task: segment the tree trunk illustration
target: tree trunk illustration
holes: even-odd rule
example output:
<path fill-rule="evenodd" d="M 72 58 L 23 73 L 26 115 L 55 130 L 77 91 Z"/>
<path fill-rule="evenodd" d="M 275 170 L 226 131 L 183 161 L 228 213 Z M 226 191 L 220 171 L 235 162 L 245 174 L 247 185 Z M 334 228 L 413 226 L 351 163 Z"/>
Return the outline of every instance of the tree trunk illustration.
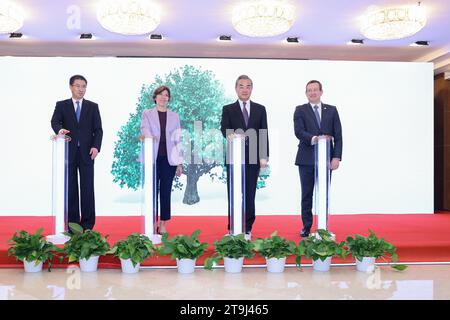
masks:
<path fill-rule="evenodd" d="M 197 166 L 199 165 L 193 164 L 189 164 L 187 170 L 187 183 L 184 195 L 183 202 L 185 204 L 191 205 L 196 203 L 200 201 L 199 194 L 198 196 L 197 183 L 198 181 L 200 176 L 197 171 Z"/>

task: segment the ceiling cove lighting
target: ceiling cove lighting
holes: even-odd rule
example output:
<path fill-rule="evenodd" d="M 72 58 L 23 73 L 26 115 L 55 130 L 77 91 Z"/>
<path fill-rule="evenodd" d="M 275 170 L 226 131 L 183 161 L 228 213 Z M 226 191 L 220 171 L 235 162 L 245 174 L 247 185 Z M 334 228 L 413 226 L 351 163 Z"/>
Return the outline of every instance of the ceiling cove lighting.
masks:
<path fill-rule="evenodd" d="M 282 0 L 248 0 L 236 6 L 233 11 L 232 18 L 232 23 L 234 27 L 240 34 L 251 37 L 268 37 L 282 34 L 288 31 L 292 26 L 295 21 L 296 16 L 295 11 L 295 7 L 286 1 Z"/>
<path fill-rule="evenodd" d="M 391 40 L 404 38 L 413 35 L 422 29 L 427 22 L 425 8 L 419 4 L 418 5 L 410 6 L 404 6 L 381 8 L 369 8 L 366 14 L 362 18 L 361 27 L 360 31 L 366 38 L 374 40 Z"/>
<path fill-rule="evenodd" d="M 0 34 L 8 34 L 13 33 L 19 29 L 23 26 L 24 18 L 24 13 L 23 9 L 12 1 L 4 0 L 0 0 Z"/>
<path fill-rule="evenodd" d="M 155 30 L 160 23 L 160 10 L 153 0 L 102 0 L 99 4 L 97 12 L 97 19 L 104 29 L 112 32 L 125 35 L 140 35 L 147 34 Z"/>

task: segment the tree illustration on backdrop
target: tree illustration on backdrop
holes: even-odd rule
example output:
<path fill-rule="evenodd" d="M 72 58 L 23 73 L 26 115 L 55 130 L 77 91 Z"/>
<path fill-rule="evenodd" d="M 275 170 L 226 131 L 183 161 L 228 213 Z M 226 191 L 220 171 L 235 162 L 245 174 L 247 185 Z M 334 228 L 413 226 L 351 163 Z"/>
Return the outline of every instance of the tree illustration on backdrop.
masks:
<path fill-rule="evenodd" d="M 183 138 L 184 154 L 183 173 L 186 177 L 186 186 L 183 199 L 183 203 L 191 205 L 200 201 L 197 184 L 201 176 L 208 174 L 212 181 L 216 178 L 223 182 L 227 182 L 223 163 L 224 157 L 224 140 L 219 130 L 222 106 L 233 100 L 226 97 L 221 83 L 217 80 L 211 71 L 204 71 L 193 66 L 186 65 L 171 72 L 163 77 L 157 75 L 151 84 L 142 86 L 140 95 L 135 112 L 131 114 L 126 124 L 120 128 L 114 150 L 114 160 L 112 166 L 113 181 L 122 187 L 126 186 L 135 190 L 140 186 L 141 174 L 141 165 L 138 159 L 141 151 L 141 145 L 139 140 L 141 116 L 143 111 L 154 106 L 152 95 L 154 90 L 161 85 L 167 85 L 171 90 L 171 98 L 169 104 L 170 110 L 177 112 L 180 116 L 181 125 L 184 133 Z M 261 175 L 258 184 L 258 188 L 263 188 L 269 175 L 268 171 Z M 175 189 L 182 189 L 183 185 L 177 176 L 174 185 Z"/>

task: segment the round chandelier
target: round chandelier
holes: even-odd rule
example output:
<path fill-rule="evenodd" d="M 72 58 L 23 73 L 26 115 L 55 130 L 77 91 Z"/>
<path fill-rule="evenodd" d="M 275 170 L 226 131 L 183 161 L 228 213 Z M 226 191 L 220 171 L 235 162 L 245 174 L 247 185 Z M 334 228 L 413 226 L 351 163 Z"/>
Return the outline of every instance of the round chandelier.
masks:
<path fill-rule="evenodd" d="M 152 32 L 160 24 L 160 12 L 159 7 L 150 0 L 102 0 L 99 5 L 97 12 L 97 19 L 104 28 L 109 31 L 125 35 L 140 35 Z"/>
<path fill-rule="evenodd" d="M 5 34 L 15 32 L 23 26 L 24 18 L 24 13 L 21 7 L 14 3 L 10 1 L 0 0 L 0 34 Z"/>
<path fill-rule="evenodd" d="M 295 7 L 285 1 L 279 0 L 250 0 L 239 5 L 234 8 L 232 16 L 232 23 L 234 27 L 240 34 L 251 37 L 266 37 L 275 36 L 287 32 L 292 26 L 295 20 Z"/>
<path fill-rule="evenodd" d="M 381 9 L 377 8 L 369 9 L 368 11 L 362 19 L 361 32 L 366 38 L 374 40 L 390 40 L 399 39 L 413 35 L 422 29 L 426 23 L 426 16 L 425 9 L 419 5 L 414 6 L 406 6 L 383 8 Z"/>

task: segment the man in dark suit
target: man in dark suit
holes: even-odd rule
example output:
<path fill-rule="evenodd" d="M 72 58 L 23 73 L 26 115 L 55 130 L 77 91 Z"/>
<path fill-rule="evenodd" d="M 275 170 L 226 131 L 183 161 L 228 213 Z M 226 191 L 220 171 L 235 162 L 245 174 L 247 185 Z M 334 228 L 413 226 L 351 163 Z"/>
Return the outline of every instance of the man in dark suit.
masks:
<path fill-rule="evenodd" d="M 255 220 L 255 198 L 258 178 L 260 169 L 266 169 L 269 153 L 268 145 L 267 118 L 265 107 L 250 100 L 253 86 L 252 80 L 247 75 L 240 75 L 236 81 L 235 88 L 238 98 L 235 103 L 224 106 L 222 111 L 221 126 L 222 133 L 228 142 L 232 139 L 234 134 L 245 134 L 245 226 L 246 238 L 250 239 L 252 227 Z M 227 189 L 229 194 L 229 179 L 230 163 L 229 154 L 227 151 Z M 228 229 L 230 229 L 230 201 L 228 193 Z"/>
<path fill-rule="evenodd" d="M 75 75 L 70 78 L 70 89 L 72 93 L 72 98 L 57 102 L 55 108 L 51 121 L 51 125 L 55 133 L 61 135 L 67 135 L 71 137 L 69 144 L 68 156 L 69 160 L 68 169 L 68 221 L 79 224 L 85 229 L 93 229 L 95 222 L 94 176 L 94 160 L 100 151 L 103 133 L 99 109 L 97 104 L 88 100 L 84 99 L 87 85 L 87 81 L 82 75 Z M 81 211 L 81 221 L 80 218 L 79 197 L 78 184 L 78 170 L 80 175 Z"/>
<path fill-rule="evenodd" d="M 330 170 L 336 170 L 339 166 L 342 156 L 342 149 L 343 145 L 341 124 L 336 106 L 321 103 L 321 97 L 323 93 L 321 83 L 316 80 L 310 80 L 306 86 L 306 93 L 309 103 L 296 107 L 294 115 L 294 124 L 295 134 L 299 141 L 298 150 L 295 163 L 299 168 L 300 179 L 302 192 L 301 208 L 303 228 L 300 234 L 303 237 L 307 237 L 310 233 L 313 221 L 312 210 L 312 202 L 315 179 L 315 161 L 314 146 L 317 142 L 319 136 L 326 136 L 331 139 L 330 148 L 331 146 L 330 155 L 331 160 L 330 165 Z"/>

